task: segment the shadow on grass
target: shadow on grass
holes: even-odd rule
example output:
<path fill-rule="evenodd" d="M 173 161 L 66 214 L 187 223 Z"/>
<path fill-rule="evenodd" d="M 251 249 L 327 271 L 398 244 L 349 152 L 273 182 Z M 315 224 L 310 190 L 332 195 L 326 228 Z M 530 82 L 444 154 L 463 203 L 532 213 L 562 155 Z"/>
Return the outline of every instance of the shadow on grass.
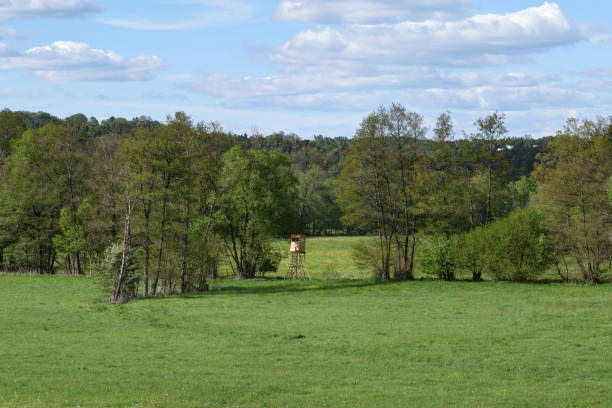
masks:
<path fill-rule="evenodd" d="M 260 279 L 248 280 L 230 279 L 218 281 L 209 281 L 210 291 L 181 294 L 162 295 L 146 298 L 139 297 L 136 301 L 167 299 L 171 298 L 182 299 L 198 299 L 210 296 L 245 295 L 264 295 L 284 293 L 317 292 L 374 287 L 383 287 L 406 281 L 379 281 L 371 279 L 357 280 L 289 280 L 281 278 L 258 278 Z M 444 284 L 471 285 L 477 286 L 490 284 L 525 285 L 535 285 L 566 284 L 559 279 L 548 279 L 525 281 L 499 281 L 486 279 L 478 281 L 467 279 L 459 279 L 449 282 L 432 278 L 420 278 L 411 282 L 436 282 Z M 586 285 L 579 282 L 569 282 L 567 286 Z"/>
<path fill-rule="evenodd" d="M 335 280 L 331 281 L 321 280 L 291 280 L 271 278 L 269 279 L 241 280 L 224 280 L 218 289 L 214 289 L 216 281 L 208 281 L 212 289 L 206 292 L 198 292 L 182 294 L 163 295 L 146 298 L 138 298 L 137 301 L 146 300 L 155 300 L 172 298 L 189 299 L 198 299 L 209 296 L 244 295 L 262 295 L 287 293 L 330 291 L 346 289 L 353 289 L 393 284 L 395 282 L 383 282 L 372 280 Z"/>

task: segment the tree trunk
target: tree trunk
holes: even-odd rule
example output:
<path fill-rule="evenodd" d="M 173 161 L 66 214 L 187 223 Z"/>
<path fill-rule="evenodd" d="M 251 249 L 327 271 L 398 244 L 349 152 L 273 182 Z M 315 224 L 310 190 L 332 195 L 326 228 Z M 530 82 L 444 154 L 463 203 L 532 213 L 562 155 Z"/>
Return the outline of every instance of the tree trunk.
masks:
<path fill-rule="evenodd" d="M 167 195 L 165 195 L 162 207 L 161 232 L 160 236 L 160 240 L 158 254 L 157 265 L 154 278 L 152 283 L 151 292 L 154 297 L 157 292 L 158 281 L 159 281 L 161 271 L 162 255 L 163 248 L 165 236 L 165 229 L 167 214 L 167 202 L 168 200 Z"/>
<path fill-rule="evenodd" d="M 187 205 L 185 218 L 184 223 L 183 246 L 182 262 L 181 285 L 180 289 L 181 293 L 185 293 L 186 289 L 187 289 L 186 285 L 187 271 L 187 260 L 188 242 L 189 224 L 190 210 L 190 206 L 189 199 L 187 199 Z"/>
<path fill-rule="evenodd" d="M 149 294 L 149 270 L 150 248 L 150 233 L 149 228 L 150 224 L 150 220 L 151 202 L 149 202 L 147 207 L 146 203 L 144 210 L 145 226 L 144 248 L 145 256 L 144 262 L 143 283 L 143 296 L 148 298 Z"/>
<path fill-rule="evenodd" d="M 126 259 L 130 244 L 131 232 L 131 215 L 133 207 L 132 201 L 129 192 L 129 181 L 128 179 L 127 195 L 128 193 L 127 202 L 123 244 L 122 253 L 122 257 L 120 269 L 116 287 L 111 299 L 111 302 L 118 303 L 126 299 L 125 298 L 122 293 L 122 286 L 126 273 Z"/>

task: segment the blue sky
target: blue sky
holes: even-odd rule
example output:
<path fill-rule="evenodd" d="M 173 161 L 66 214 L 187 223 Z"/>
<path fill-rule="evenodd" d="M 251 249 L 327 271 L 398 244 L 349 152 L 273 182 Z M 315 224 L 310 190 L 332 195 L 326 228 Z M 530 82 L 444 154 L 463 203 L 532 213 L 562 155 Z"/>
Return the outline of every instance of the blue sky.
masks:
<path fill-rule="evenodd" d="M 398 102 L 424 115 L 431 127 L 440 111 L 451 111 L 457 132 L 472 132 L 474 120 L 496 110 L 505 112 L 510 135 L 548 136 L 563 126 L 566 117 L 590 118 L 612 114 L 612 3 L 608 0 L 575 1 L 393 0 L 282 0 L 259 1 L 237 0 L 106 0 L 0 0 L 0 105 L 13 110 L 45 111 L 63 117 L 79 112 L 102 119 L 111 116 L 131 117 L 146 115 L 161 120 L 174 111 L 184 110 L 197 121 L 219 121 L 225 129 L 239 133 L 286 131 L 308 138 L 315 134 L 352 136 L 364 116 L 379 106 Z"/>

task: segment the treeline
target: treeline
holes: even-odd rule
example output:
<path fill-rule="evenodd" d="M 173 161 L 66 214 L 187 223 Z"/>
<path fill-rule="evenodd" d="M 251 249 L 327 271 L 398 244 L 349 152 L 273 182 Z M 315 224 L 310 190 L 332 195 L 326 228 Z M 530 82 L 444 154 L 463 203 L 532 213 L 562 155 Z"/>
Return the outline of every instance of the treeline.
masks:
<path fill-rule="evenodd" d="M 475 121 L 476 132 L 453 143 L 454 135 L 451 117 L 447 112 L 440 115 L 433 130 L 434 140 L 421 144 L 427 133 L 422 116 L 394 103 L 389 109 L 383 107 L 364 118 L 348 151 L 337 181 L 338 201 L 344 213 L 343 222 L 365 232 L 376 232 L 377 243 L 356 248 L 356 257 L 361 264 L 370 268 L 378 279 L 414 279 L 417 263 L 422 272 L 452 281 L 457 270 L 471 271 L 474 280 L 480 280 L 485 271 L 499 280 L 533 280 L 553 264 L 564 281 L 570 279 L 570 264 L 576 265 L 581 281 L 596 282 L 612 268 L 612 197 L 612 117 L 589 121 L 568 120 L 566 127 L 549 140 L 534 162 L 525 163 L 523 170 L 533 169 L 532 173 L 517 179 L 516 162 L 505 157 L 503 136 L 507 133 L 503 114 L 495 113 Z M 417 246 L 422 236 L 430 237 L 418 257 Z"/>
<path fill-rule="evenodd" d="M 375 234 L 378 245 L 360 249 L 362 259 L 380 279 L 413 279 L 420 236 L 441 235 L 448 240 L 488 228 L 511 213 L 536 202 L 549 213 L 559 217 L 544 220 L 559 260 L 572 253 L 585 267 L 585 275 L 596 274 L 609 259 L 610 210 L 605 197 L 605 181 L 610 174 L 610 120 L 572 122 L 555 137 L 539 139 L 505 137 L 504 116 L 498 113 L 476 120 L 477 133 L 456 139 L 449 113 L 440 114 L 430 139 L 422 117 L 395 104 L 366 116 L 354 138 L 315 136 L 311 141 L 280 132 L 269 135 L 237 135 L 223 130 L 217 122 L 197 123 L 180 111 L 161 123 L 147 118 L 98 120 L 78 114 L 62 120 L 45 113 L 1 111 L 0 121 L 0 267 L 6 271 L 83 274 L 95 270 L 104 276 L 117 301 L 135 296 L 138 286 L 144 296 L 206 289 L 206 278 L 218 276 L 221 263 L 227 261 L 235 276 L 250 278 L 276 269 L 281 256 L 273 247 L 271 239 L 299 231 L 311 234 Z M 586 180 L 574 180 L 570 170 L 561 168 L 566 159 Z M 575 191 L 557 197 L 570 187 L 581 189 L 585 201 L 575 204 Z M 599 223 L 598 238 L 592 237 L 591 223 Z M 580 230 L 577 221 L 582 213 L 584 221 Z"/>

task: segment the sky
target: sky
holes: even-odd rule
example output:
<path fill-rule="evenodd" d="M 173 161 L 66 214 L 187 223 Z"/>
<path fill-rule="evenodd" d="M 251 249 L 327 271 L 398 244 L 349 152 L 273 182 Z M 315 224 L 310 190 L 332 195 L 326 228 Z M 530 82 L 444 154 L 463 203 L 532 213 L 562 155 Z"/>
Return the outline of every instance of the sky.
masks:
<path fill-rule="evenodd" d="M 539 137 L 554 134 L 568 118 L 591 119 L 612 114 L 612 5 L 609 0 L 509 1 L 473 0 L 129 0 L 0 0 L 0 106 L 14 110 L 45 111 L 63 118 L 79 112 L 96 118 L 149 116 L 161 121 L 175 111 L 184 111 L 196 121 L 217 121 L 228 131 L 242 133 L 286 131 L 308 139 L 319 133 L 328 136 L 352 136 L 366 114 L 395 102 L 423 115 L 430 129 L 441 112 L 450 111 L 457 135 L 474 132 L 474 120 L 496 111 L 504 112 L 509 135 Z"/>

